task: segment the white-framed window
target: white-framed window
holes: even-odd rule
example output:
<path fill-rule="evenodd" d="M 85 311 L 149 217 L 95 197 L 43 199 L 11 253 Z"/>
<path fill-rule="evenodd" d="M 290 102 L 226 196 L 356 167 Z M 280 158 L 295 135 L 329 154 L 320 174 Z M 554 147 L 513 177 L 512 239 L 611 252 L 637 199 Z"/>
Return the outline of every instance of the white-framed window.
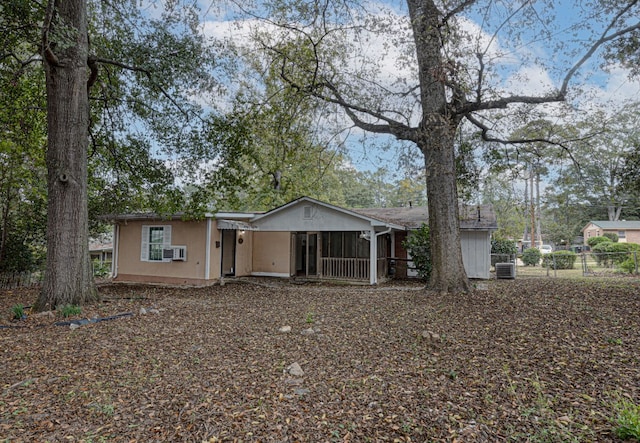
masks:
<path fill-rule="evenodd" d="M 172 258 L 164 257 L 163 250 L 171 247 L 171 225 L 142 225 L 141 257 L 141 261 L 162 262 L 170 262 Z"/>
<path fill-rule="evenodd" d="M 625 239 L 626 237 L 626 231 L 622 230 L 620 231 L 618 231 L 618 238 L 621 239 Z"/>

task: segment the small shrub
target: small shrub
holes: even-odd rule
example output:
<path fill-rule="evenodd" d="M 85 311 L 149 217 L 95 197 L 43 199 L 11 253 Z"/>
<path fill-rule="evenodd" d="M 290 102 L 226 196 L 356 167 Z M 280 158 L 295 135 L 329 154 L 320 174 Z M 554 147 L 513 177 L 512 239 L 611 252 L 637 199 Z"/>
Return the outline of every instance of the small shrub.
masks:
<path fill-rule="evenodd" d="M 503 238 L 496 237 L 491 239 L 491 266 L 495 266 L 496 263 L 502 262 L 509 261 L 509 256 L 513 255 L 517 253 L 517 247 L 515 241 Z"/>
<path fill-rule="evenodd" d="M 533 248 L 528 248 L 523 252 L 522 257 L 523 264 L 526 266 L 535 266 L 539 264 L 542 255 L 538 248 L 532 247 Z"/>
<path fill-rule="evenodd" d="M 66 304 L 58 308 L 59 310 L 60 315 L 64 318 L 72 317 L 73 316 L 80 315 L 81 313 L 81 309 L 79 306 L 70 304 Z"/>
<path fill-rule="evenodd" d="M 106 263 L 102 263 L 98 260 L 94 260 L 92 264 L 93 268 L 93 273 L 94 277 L 96 277 L 101 278 L 106 277 L 110 274 L 111 270 L 110 264 Z"/>
<path fill-rule="evenodd" d="M 602 236 L 595 236 L 597 237 L 592 237 L 587 240 L 587 244 L 592 248 L 593 248 L 597 245 L 602 244 L 600 243 L 613 242 L 608 237 Z"/>
<path fill-rule="evenodd" d="M 431 273 L 432 267 L 430 255 L 430 245 L 429 226 L 423 223 L 420 228 L 412 232 L 403 243 L 403 246 L 411 256 L 419 276 L 425 280 L 429 279 Z"/>
<path fill-rule="evenodd" d="M 625 398 L 622 398 L 617 401 L 613 405 L 616 415 L 613 421 L 616 425 L 615 432 L 618 437 L 622 439 L 635 439 L 636 441 L 640 441 L 640 405 L 636 404 L 630 400 Z"/>
<path fill-rule="evenodd" d="M 626 273 L 633 274 L 636 270 L 636 262 L 633 256 L 629 256 L 626 260 L 620 263 L 619 266 L 620 270 Z"/>
<path fill-rule="evenodd" d="M 25 307 L 21 304 L 17 304 L 12 307 L 13 319 L 20 320 L 25 318 L 26 316 L 24 308 Z"/>
<path fill-rule="evenodd" d="M 543 256 L 542 267 L 548 267 L 553 269 L 555 263 L 555 269 L 574 269 L 575 262 L 577 258 L 577 254 L 571 251 L 561 251 L 556 251 L 552 253 Z"/>
<path fill-rule="evenodd" d="M 612 232 L 606 232 L 608 233 L 604 233 L 603 236 L 608 238 L 610 241 L 614 242 L 618 242 L 619 238 L 617 234 Z"/>
<path fill-rule="evenodd" d="M 630 253 L 636 252 L 640 251 L 640 245 L 633 243 L 625 243 L 601 242 L 591 249 L 595 256 L 597 264 L 600 266 L 608 267 L 618 265 L 628 259 Z"/>

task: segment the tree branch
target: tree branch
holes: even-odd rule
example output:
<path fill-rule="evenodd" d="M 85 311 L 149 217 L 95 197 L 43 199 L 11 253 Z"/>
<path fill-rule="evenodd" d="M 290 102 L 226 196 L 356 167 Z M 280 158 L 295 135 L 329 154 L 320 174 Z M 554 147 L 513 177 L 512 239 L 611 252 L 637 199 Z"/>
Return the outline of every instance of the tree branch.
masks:
<path fill-rule="evenodd" d="M 145 74 L 154 86 L 160 91 L 162 95 L 170 101 L 185 117 L 189 118 L 189 113 L 183 109 L 167 91 L 162 87 L 153 81 L 153 77 L 151 72 L 147 69 L 136 66 L 126 64 L 118 61 L 101 58 L 100 57 L 90 56 L 89 59 L 92 63 L 99 63 L 111 65 L 124 69 L 135 72 L 139 72 Z M 97 71 L 97 65 L 96 68 Z"/>
<path fill-rule="evenodd" d="M 443 25 L 452 17 L 460 13 L 469 6 L 473 5 L 478 1 L 476 0 L 466 0 L 455 8 L 450 11 L 446 14 L 444 16 L 441 22 L 442 26 Z"/>
<path fill-rule="evenodd" d="M 475 126 L 481 130 L 481 137 L 484 141 L 504 144 L 521 145 L 525 144 L 542 143 L 548 144 L 560 147 L 569 157 L 571 160 L 579 169 L 580 165 L 573 155 L 569 146 L 568 143 L 579 141 L 585 138 L 569 140 L 565 140 L 560 142 L 552 140 L 548 138 L 541 137 L 527 138 L 505 139 L 489 136 L 489 132 L 491 129 L 471 114 L 466 114 L 465 118 Z"/>
<path fill-rule="evenodd" d="M 51 48 L 48 36 L 51 29 L 53 19 L 57 3 L 57 0 L 49 0 L 46 7 L 45 15 L 43 23 L 42 40 L 42 50 L 44 59 L 52 66 L 61 66 L 58 58 Z"/>
<path fill-rule="evenodd" d="M 89 91 L 93 85 L 94 85 L 97 80 L 98 76 L 98 65 L 96 60 L 94 56 L 89 56 L 87 60 L 87 66 L 88 66 L 90 70 L 90 74 L 89 78 L 87 82 L 87 91 Z"/>
<path fill-rule="evenodd" d="M 568 88 L 569 83 L 579 68 L 603 45 L 621 36 L 640 29 L 640 22 L 637 22 L 636 24 L 623 29 L 608 36 L 605 35 L 613 26 L 616 19 L 624 13 L 622 11 L 610 24 L 604 32 L 600 39 L 597 40 L 587 52 L 568 72 L 564 79 L 560 90 L 560 94 L 565 95 Z M 631 4 L 627 6 L 630 8 Z"/>

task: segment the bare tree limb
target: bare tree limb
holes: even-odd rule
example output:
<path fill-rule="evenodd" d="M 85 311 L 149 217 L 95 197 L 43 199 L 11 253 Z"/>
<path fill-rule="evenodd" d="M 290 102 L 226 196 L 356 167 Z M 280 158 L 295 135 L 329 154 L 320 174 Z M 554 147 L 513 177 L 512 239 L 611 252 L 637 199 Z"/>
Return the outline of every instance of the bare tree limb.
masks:
<path fill-rule="evenodd" d="M 49 36 L 49 32 L 51 29 L 53 19 L 57 3 L 57 0 L 49 0 L 47 3 L 43 25 L 42 38 L 42 48 L 43 56 L 50 65 L 55 66 L 61 66 L 59 59 L 53 51 L 50 45 Z"/>
<path fill-rule="evenodd" d="M 571 80 L 580 67 L 603 45 L 621 36 L 640 29 L 640 22 L 607 36 L 606 34 L 612 27 L 615 21 L 615 18 L 603 34 L 600 39 L 597 40 L 587 52 L 568 72 L 564 79 L 560 90 L 560 94 L 565 95 L 568 88 L 568 85 Z M 623 14 L 622 11 L 616 18 Z M 628 5 L 629 9 L 632 4 Z"/>
<path fill-rule="evenodd" d="M 463 2 L 455 8 L 450 11 L 446 14 L 444 16 L 441 22 L 441 24 L 445 24 L 449 19 L 457 14 L 461 13 L 463 11 L 468 7 L 476 3 L 478 1 L 476 0 L 466 0 Z"/>
<path fill-rule="evenodd" d="M 579 163 L 573 155 L 569 144 L 591 138 L 591 136 L 586 138 L 584 137 L 576 139 L 564 140 L 559 142 L 543 137 L 521 138 L 516 138 L 504 139 L 490 136 L 489 133 L 491 129 L 470 113 L 465 115 L 465 118 L 475 126 L 481 130 L 481 137 L 484 141 L 505 144 L 520 145 L 538 143 L 543 143 L 559 147 L 566 153 L 571 160 L 579 169 L 580 167 Z"/>

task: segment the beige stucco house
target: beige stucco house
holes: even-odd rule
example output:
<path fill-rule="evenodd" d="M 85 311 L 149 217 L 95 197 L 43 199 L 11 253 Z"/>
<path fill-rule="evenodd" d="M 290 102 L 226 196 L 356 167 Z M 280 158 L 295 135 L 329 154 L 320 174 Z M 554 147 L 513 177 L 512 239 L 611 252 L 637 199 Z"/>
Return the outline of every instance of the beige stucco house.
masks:
<path fill-rule="evenodd" d="M 582 229 L 585 246 L 587 243 L 589 238 L 600 236 L 602 236 L 606 233 L 615 233 L 618 237 L 618 241 L 621 242 L 635 243 L 640 244 L 640 221 L 591 221 Z"/>
<path fill-rule="evenodd" d="M 303 197 L 264 213 L 247 213 L 225 212 L 207 215 L 200 221 L 183 221 L 179 215 L 169 219 L 147 214 L 134 214 L 111 217 L 114 227 L 113 277 L 115 281 L 200 285 L 213 284 L 226 277 L 259 276 L 294 278 L 354 280 L 375 284 L 388 278 L 391 260 L 408 258 L 401 243 L 411 231 L 427 220 L 426 208 L 346 209 L 307 197 Z M 496 229 L 495 217 L 490 207 L 474 207 L 461 210 L 461 236 L 464 264 L 470 278 L 489 278 L 491 231 Z"/>

